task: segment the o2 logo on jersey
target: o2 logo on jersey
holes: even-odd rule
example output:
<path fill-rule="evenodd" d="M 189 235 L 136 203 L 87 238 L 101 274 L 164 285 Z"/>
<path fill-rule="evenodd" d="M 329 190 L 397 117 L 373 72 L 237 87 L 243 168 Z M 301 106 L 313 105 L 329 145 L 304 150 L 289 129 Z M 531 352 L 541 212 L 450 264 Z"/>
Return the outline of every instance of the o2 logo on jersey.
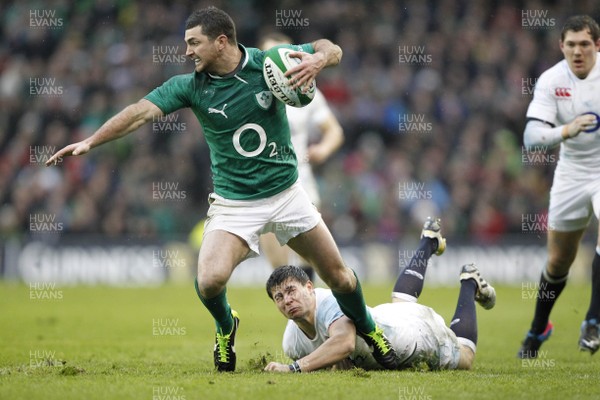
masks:
<path fill-rule="evenodd" d="M 565 87 L 557 87 L 554 92 L 555 96 L 560 99 L 567 99 L 571 97 L 571 88 Z"/>
<path fill-rule="evenodd" d="M 232 139 L 235 150 L 241 155 L 248 158 L 257 156 L 264 150 L 267 145 L 267 135 L 263 127 L 255 123 L 248 123 L 243 125 L 235 131 Z M 251 130 L 258 134 L 260 142 L 257 148 L 251 151 L 244 149 L 241 143 L 240 139 L 243 133 L 250 130 Z M 277 147 L 275 142 L 270 142 L 267 146 L 271 147 L 271 151 L 268 157 L 273 157 L 277 155 Z"/>

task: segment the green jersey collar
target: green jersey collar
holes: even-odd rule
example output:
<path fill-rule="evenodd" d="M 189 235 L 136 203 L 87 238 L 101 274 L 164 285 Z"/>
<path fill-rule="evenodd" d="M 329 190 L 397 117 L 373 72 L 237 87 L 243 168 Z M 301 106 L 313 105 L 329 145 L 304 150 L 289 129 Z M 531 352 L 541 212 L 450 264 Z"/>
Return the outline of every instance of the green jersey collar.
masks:
<path fill-rule="evenodd" d="M 249 58 L 246 48 L 242 45 L 238 43 L 238 47 L 242 52 L 242 58 L 239 63 L 233 71 L 225 75 L 221 76 L 212 74 L 207 72 L 208 75 L 213 79 L 224 79 L 234 77 L 245 67 L 248 62 Z"/>

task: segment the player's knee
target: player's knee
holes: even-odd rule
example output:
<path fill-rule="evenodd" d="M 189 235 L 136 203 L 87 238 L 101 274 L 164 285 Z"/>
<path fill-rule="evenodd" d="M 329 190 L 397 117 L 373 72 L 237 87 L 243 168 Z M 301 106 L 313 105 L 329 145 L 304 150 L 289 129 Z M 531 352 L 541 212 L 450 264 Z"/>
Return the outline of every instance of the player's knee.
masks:
<path fill-rule="evenodd" d="M 225 287 L 227 283 L 227 277 L 221 274 L 214 273 L 209 270 L 199 268 L 197 277 L 198 289 L 201 295 L 206 298 L 210 298 L 215 296 L 219 294 Z"/>
<path fill-rule="evenodd" d="M 214 282 L 210 282 L 204 281 L 199 278 L 198 281 L 198 290 L 200 294 L 203 298 L 211 298 L 217 296 L 226 286 L 221 284 L 217 284 Z"/>
<path fill-rule="evenodd" d="M 457 368 L 463 370 L 469 370 L 471 369 L 474 362 L 475 354 L 472 349 L 466 346 L 461 346 L 460 351 L 460 357 L 459 362 Z"/>
<path fill-rule="evenodd" d="M 575 256 L 574 252 L 566 251 L 568 252 L 558 252 L 550 254 L 548 260 L 547 270 L 551 275 L 556 276 L 561 276 L 567 274 L 574 260 Z"/>

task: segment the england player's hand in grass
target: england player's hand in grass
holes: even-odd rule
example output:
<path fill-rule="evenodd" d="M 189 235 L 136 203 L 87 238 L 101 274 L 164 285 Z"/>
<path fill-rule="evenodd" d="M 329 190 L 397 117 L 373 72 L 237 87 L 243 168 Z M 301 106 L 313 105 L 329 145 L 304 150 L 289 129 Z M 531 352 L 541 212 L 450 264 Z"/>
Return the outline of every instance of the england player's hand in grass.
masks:
<path fill-rule="evenodd" d="M 264 371 L 275 372 L 281 372 L 285 373 L 288 372 L 292 372 L 292 371 L 289 367 L 289 365 L 276 362 L 270 362 L 264 369 Z"/>

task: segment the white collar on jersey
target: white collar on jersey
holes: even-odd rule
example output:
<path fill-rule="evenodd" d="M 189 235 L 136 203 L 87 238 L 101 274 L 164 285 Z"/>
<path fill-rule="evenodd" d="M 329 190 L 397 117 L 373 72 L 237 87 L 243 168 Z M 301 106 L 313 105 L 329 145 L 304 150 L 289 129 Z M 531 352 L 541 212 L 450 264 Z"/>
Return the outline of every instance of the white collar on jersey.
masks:
<path fill-rule="evenodd" d="M 211 78 L 216 79 L 224 79 L 234 77 L 243 82 L 247 84 L 249 83 L 236 75 L 246 66 L 249 58 L 246 48 L 242 45 L 238 43 L 238 47 L 242 52 L 242 58 L 239 63 L 233 71 L 223 76 L 215 75 L 207 73 Z"/>

